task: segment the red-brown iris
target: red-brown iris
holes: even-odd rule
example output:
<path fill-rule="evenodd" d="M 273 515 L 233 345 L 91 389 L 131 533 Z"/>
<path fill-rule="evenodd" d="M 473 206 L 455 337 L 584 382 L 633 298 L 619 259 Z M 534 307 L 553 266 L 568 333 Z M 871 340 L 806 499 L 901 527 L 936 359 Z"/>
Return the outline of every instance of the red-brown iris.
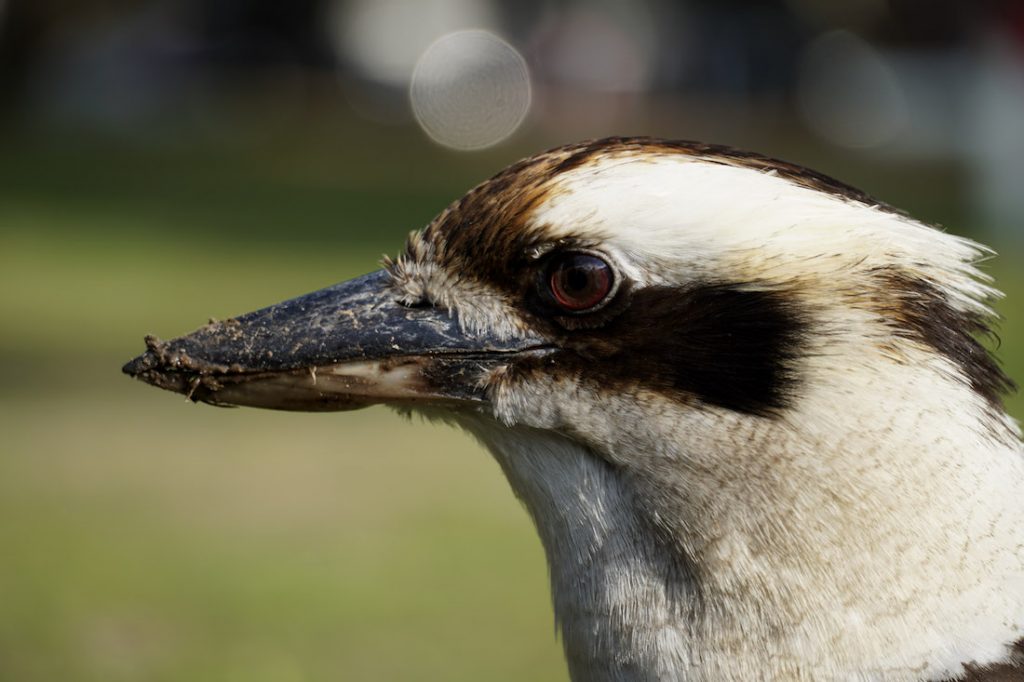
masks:
<path fill-rule="evenodd" d="M 614 275 L 611 267 L 602 258 L 586 253 L 570 252 L 556 256 L 551 262 L 548 268 L 547 284 L 553 301 L 565 311 L 575 313 L 585 312 L 595 308 L 605 301 L 613 287 Z"/>

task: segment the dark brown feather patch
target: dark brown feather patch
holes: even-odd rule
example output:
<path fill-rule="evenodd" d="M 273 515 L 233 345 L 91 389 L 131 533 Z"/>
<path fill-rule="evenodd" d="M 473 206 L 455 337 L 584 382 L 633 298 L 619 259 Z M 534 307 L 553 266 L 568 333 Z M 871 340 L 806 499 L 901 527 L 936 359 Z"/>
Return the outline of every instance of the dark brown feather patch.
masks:
<path fill-rule="evenodd" d="M 523 368 L 576 375 L 605 388 L 621 390 L 642 389 L 668 394 L 677 400 L 707 404 L 758 416 L 770 416 L 785 408 L 798 380 L 792 361 L 798 356 L 805 324 L 799 312 L 785 292 L 761 290 L 747 286 L 724 283 L 706 283 L 683 288 L 653 287 L 633 291 L 621 312 L 597 327 L 566 330 L 561 346 L 565 349 L 544 361 Z"/>
<path fill-rule="evenodd" d="M 955 364 L 973 390 L 996 408 L 1002 409 L 1001 396 L 1016 389 L 1015 383 L 1005 374 L 998 361 L 978 340 L 979 336 L 994 337 L 988 317 L 980 313 L 955 308 L 934 284 L 893 269 L 883 269 L 878 272 L 880 288 L 893 296 L 895 308 L 886 312 L 886 318 L 897 335 L 926 344 Z"/>

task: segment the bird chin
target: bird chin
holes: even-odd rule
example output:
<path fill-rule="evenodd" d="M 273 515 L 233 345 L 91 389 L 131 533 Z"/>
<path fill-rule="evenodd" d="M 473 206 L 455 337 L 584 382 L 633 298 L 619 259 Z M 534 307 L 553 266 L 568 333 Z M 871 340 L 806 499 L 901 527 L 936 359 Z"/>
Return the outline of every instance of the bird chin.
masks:
<path fill-rule="evenodd" d="M 142 362 L 133 376 L 154 386 L 183 394 L 191 401 L 226 407 L 242 406 L 291 411 L 317 412 L 348 411 L 382 403 L 412 407 L 433 404 L 449 406 L 480 404 L 484 399 L 481 389 L 470 386 L 458 388 L 450 384 L 445 388 L 434 378 L 438 374 L 436 358 L 426 357 L 407 357 L 343 362 L 319 367 L 273 371 L 231 371 L 205 372 L 162 366 L 143 366 L 151 363 Z"/>

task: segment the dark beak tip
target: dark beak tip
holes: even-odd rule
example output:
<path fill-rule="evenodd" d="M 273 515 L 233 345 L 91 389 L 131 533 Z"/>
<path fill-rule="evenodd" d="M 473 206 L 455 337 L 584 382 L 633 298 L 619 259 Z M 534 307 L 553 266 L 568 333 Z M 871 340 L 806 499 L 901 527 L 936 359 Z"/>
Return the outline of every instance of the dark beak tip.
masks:
<path fill-rule="evenodd" d="M 193 376 L 185 372 L 173 371 L 162 365 L 158 356 L 150 351 L 148 351 L 124 364 L 121 371 L 130 377 L 156 387 L 178 393 L 189 394 L 193 388 Z"/>
<path fill-rule="evenodd" d="M 134 378 L 143 370 L 144 355 L 141 355 L 134 358 L 123 365 L 121 369 L 123 373 Z"/>
<path fill-rule="evenodd" d="M 141 374 L 156 367 L 158 363 L 156 356 L 150 351 L 146 352 L 134 358 L 126 363 L 122 366 L 122 372 L 134 378 L 140 378 Z"/>

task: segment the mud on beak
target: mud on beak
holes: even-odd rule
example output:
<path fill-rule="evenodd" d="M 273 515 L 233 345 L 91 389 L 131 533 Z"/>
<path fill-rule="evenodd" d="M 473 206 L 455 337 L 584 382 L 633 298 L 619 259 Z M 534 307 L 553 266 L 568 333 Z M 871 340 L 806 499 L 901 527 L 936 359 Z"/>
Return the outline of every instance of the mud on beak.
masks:
<path fill-rule="evenodd" d="M 378 271 L 267 308 L 221 322 L 213 322 L 188 335 L 166 342 L 147 336 L 147 351 L 124 365 L 123 372 L 155 386 L 184 394 L 193 400 L 224 406 L 236 405 L 300 411 L 335 411 L 353 409 L 376 403 L 418 403 L 429 402 L 479 404 L 486 400 L 483 384 L 486 375 L 518 354 L 546 354 L 545 342 L 535 337 L 504 338 L 462 330 L 457 318 L 441 308 L 402 306 L 385 271 Z"/>

